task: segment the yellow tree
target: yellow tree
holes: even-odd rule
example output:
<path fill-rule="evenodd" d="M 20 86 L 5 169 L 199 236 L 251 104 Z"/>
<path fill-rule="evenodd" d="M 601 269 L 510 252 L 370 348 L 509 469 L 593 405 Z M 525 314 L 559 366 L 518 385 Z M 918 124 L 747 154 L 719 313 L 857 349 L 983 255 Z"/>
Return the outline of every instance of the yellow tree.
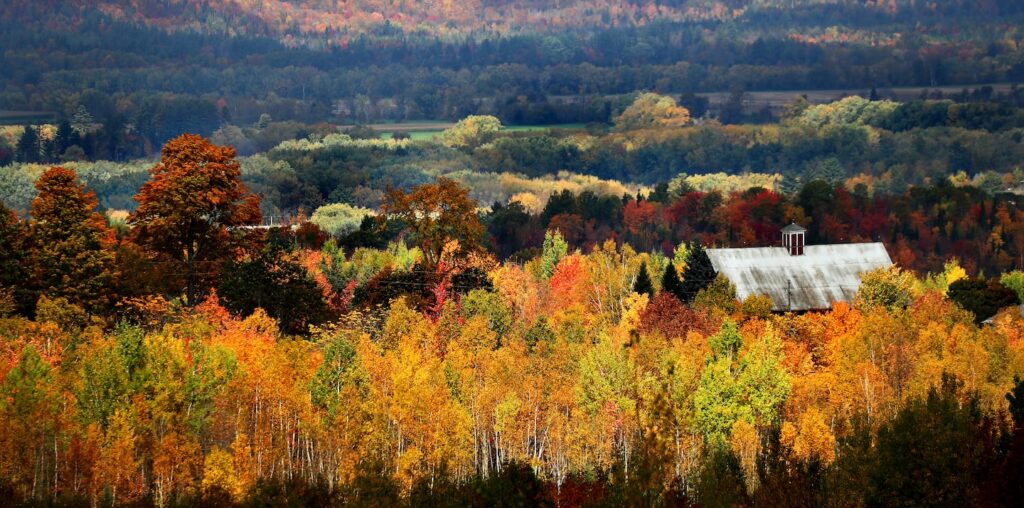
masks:
<path fill-rule="evenodd" d="M 619 130 L 629 130 L 659 127 L 679 127 L 687 125 L 690 121 L 690 112 L 684 107 L 679 106 L 673 98 L 648 92 L 642 94 L 613 121 Z"/>

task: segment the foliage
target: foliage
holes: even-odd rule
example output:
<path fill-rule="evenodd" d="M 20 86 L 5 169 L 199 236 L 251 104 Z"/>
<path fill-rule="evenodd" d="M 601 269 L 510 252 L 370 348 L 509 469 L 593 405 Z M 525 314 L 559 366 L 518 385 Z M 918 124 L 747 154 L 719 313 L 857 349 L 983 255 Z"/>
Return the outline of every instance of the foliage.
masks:
<path fill-rule="evenodd" d="M 267 248 L 231 262 L 223 280 L 237 285 L 187 312 L 172 307 L 158 325 L 123 325 L 104 331 L 68 302 L 43 299 L 35 321 L 0 317 L 0 373 L 3 384 L 0 471 L 17 499 L 101 499 L 107 491 L 115 504 L 196 499 L 206 504 L 287 498 L 413 501 L 498 499 L 486 496 L 517 496 L 539 502 L 655 500 L 775 499 L 772 488 L 789 483 L 799 499 L 843 498 L 862 502 L 919 490 L 936 477 L 935 499 L 975 501 L 1011 476 L 1014 463 L 998 453 L 995 418 L 1017 408 L 1013 379 L 1024 370 L 1018 318 L 1010 314 L 983 329 L 939 292 L 913 293 L 903 310 L 865 312 L 842 303 L 820 313 L 774 315 L 747 307 L 727 318 L 715 302 L 692 310 L 664 289 L 651 300 L 631 291 L 641 267 L 654 257 L 612 244 L 563 257 L 548 280 L 516 262 L 504 263 L 485 274 L 494 288 L 469 289 L 432 314 L 417 309 L 414 292 L 429 300 L 435 280 L 415 264 L 416 256 L 398 244 L 386 251 L 363 248 L 347 256 L 330 241 L 321 251 L 287 251 L 288 241 L 269 234 Z M 331 265 L 356 293 L 400 289 L 390 306 L 359 308 L 297 337 L 296 319 L 238 307 L 238 299 L 256 296 L 294 313 L 316 307 L 287 289 L 299 279 L 309 297 L 325 298 L 316 276 Z M 939 386 L 944 370 L 963 378 L 963 387 L 930 403 L 929 387 Z M 970 443 L 972 454 L 951 457 L 920 438 Z M 74 484 L 68 468 L 97 472 Z M 295 473 L 308 479 L 277 492 Z M 452 277 L 453 295 L 471 283 Z M 859 436 L 879 444 L 858 449 Z M 57 492 L 31 486 L 57 482 Z"/>
<path fill-rule="evenodd" d="M 1015 271 L 1004 273 L 1000 278 L 1000 283 L 1005 287 L 1016 292 L 1019 301 L 1024 302 L 1024 272 L 1017 270 L 1019 271 Z"/>
<path fill-rule="evenodd" d="M 717 274 L 714 279 L 709 285 L 698 292 L 693 302 L 693 306 L 709 309 L 718 309 L 730 314 L 736 310 L 737 304 L 736 287 L 722 274 Z"/>
<path fill-rule="evenodd" d="M 643 93 L 636 98 L 631 105 L 624 110 L 614 121 L 617 129 L 624 130 L 629 130 L 660 127 L 681 127 L 687 125 L 690 121 L 690 113 L 686 108 L 679 106 L 673 98 L 652 93 Z"/>
<path fill-rule="evenodd" d="M 770 297 L 766 295 L 752 295 L 741 301 L 740 309 L 745 316 L 750 317 L 755 317 L 764 319 L 770 316 L 774 303 Z"/>
<path fill-rule="evenodd" d="M 442 132 L 442 141 L 445 146 L 452 148 L 472 150 L 489 141 L 502 127 L 501 121 L 497 117 L 482 115 L 472 115 L 461 120 L 454 126 Z"/>
<path fill-rule="evenodd" d="M 858 96 L 853 96 L 828 104 L 818 105 L 807 107 L 798 118 L 799 122 L 818 128 L 829 126 L 862 125 L 880 126 L 897 108 L 900 104 L 888 100 L 874 101 Z"/>
<path fill-rule="evenodd" d="M 555 266 L 568 254 L 568 247 L 561 233 L 558 230 L 550 231 L 545 232 L 540 268 L 542 276 L 548 279 L 553 275 Z"/>
<path fill-rule="evenodd" d="M 694 242 L 687 250 L 687 258 L 686 267 L 683 271 L 679 297 L 684 303 L 692 304 L 700 292 L 715 283 L 718 274 L 714 269 L 704 247 L 699 243 Z M 727 296 L 729 283 L 726 279 L 719 283 Z"/>
<path fill-rule="evenodd" d="M 860 287 L 855 297 L 855 306 L 864 311 L 868 311 L 877 306 L 891 311 L 906 307 L 911 300 L 914 282 L 913 275 L 894 265 L 889 267 L 876 269 L 863 274 Z"/>
<path fill-rule="evenodd" d="M 456 256 L 463 257 L 482 249 L 482 237 L 485 231 L 476 212 L 476 202 L 468 196 L 468 190 L 451 179 L 439 178 L 435 184 L 427 184 L 419 186 L 407 193 L 394 189 L 388 192 L 385 202 L 382 206 L 382 216 L 398 219 L 410 229 L 414 239 L 424 253 L 428 268 L 434 268 L 441 260 L 442 253 L 450 241 L 457 241 Z"/>
<path fill-rule="evenodd" d="M 645 294 L 653 298 L 655 291 L 648 271 L 646 262 L 641 264 L 641 265 L 633 285 L 632 289 L 634 293 Z"/>
<path fill-rule="evenodd" d="M 315 224 L 330 235 L 338 238 L 343 237 L 359 229 L 360 225 L 365 218 L 372 215 L 372 211 L 365 208 L 352 206 L 346 203 L 335 203 L 318 207 L 310 218 L 310 222 Z"/>
<path fill-rule="evenodd" d="M 977 322 L 981 322 L 993 316 L 1001 309 L 1011 306 L 1019 305 L 1021 302 L 1016 292 L 1003 286 L 998 280 L 992 279 L 988 281 L 978 278 L 966 278 L 951 284 L 948 293 L 949 299 L 957 303 L 965 309 L 973 313 Z"/>
<path fill-rule="evenodd" d="M 222 277 L 217 289 L 217 295 L 222 298 L 226 308 L 242 315 L 252 314 L 256 309 L 262 309 L 271 317 L 279 321 L 282 328 L 290 333 L 305 333 L 310 325 L 321 324 L 329 315 L 322 290 L 309 272 L 293 258 L 293 254 L 268 246 L 249 259 L 230 262 L 224 267 Z"/>
<path fill-rule="evenodd" d="M 105 304 L 112 276 L 111 234 L 102 216 L 95 212 L 97 202 L 94 194 L 78 182 L 74 171 L 55 166 L 44 173 L 36 183 L 38 194 L 32 203 L 31 233 L 33 249 L 32 258 L 35 269 L 34 278 L 41 292 L 49 296 L 66 298 L 73 303 L 95 309 Z"/>
<path fill-rule="evenodd" d="M 223 257 L 235 227 L 257 224 L 260 218 L 258 197 L 249 193 L 240 179 L 240 168 L 233 148 L 215 146 L 198 135 L 183 135 L 164 145 L 160 162 L 151 169 L 151 180 L 144 184 L 136 198 L 140 206 L 130 217 L 135 241 L 170 261 L 167 266 L 184 272 L 187 302 L 194 306 L 200 294 L 201 281 Z"/>
<path fill-rule="evenodd" d="M 913 402 L 900 412 L 893 421 L 879 430 L 876 462 L 869 476 L 869 489 L 865 496 L 868 503 L 885 502 L 969 505 L 977 503 L 977 482 L 985 473 L 984 464 L 991 460 L 986 454 L 992 453 L 991 440 L 995 438 L 993 424 L 982 415 L 976 398 L 969 397 L 965 403 L 958 395 L 957 380 L 946 376 L 941 387 L 933 387 L 925 400 Z M 960 451 L 956 453 L 939 452 L 954 449 Z"/>
<path fill-rule="evenodd" d="M 23 313 L 28 313 L 34 303 L 33 291 L 24 282 L 30 278 L 28 259 L 28 231 L 13 212 L 0 205 L 0 291 L 10 299 L 8 313 L 17 310 Z"/>
<path fill-rule="evenodd" d="M 679 279 L 678 271 L 670 260 L 663 273 L 660 287 L 662 293 L 666 293 L 672 296 L 681 302 L 683 298 L 683 292 L 682 283 Z"/>

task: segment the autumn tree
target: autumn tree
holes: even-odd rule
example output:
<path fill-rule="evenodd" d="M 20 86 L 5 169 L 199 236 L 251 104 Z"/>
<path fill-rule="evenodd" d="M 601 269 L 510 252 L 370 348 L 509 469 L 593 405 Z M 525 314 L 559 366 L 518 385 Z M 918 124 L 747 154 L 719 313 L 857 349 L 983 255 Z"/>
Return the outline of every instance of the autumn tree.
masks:
<path fill-rule="evenodd" d="M 453 148 L 472 150 L 490 140 L 503 128 L 499 119 L 493 116 L 485 115 L 472 115 L 461 120 L 454 126 L 444 131 L 441 136 L 443 145 Z"/>
<path fill-rule="evenodd" d="M 417 186 L 407 193 L 399 189 L 390 189 L 386 195 L 380 219 L 394 218 L 403 222 L 409 229 L 425 255 L 425 260 L 429 268 L 436 267 L 448 241 L 457 241 L 456 257 L 463 258 L 471 253 L 483 251 L 483 236 L 486 231 L 476 212 L 477 202 L 469 197 L 469 190 L 453 180 L 441 177 L 436 183 Z"/>
<path fill-rule="evenodd" d="M 694 330 L 706 334 L 712 327 L 712 323 L 703 309 L 694 310 L 686 306 L 667 290 L 658 293 L 644 309 L 640 316 L 640 331 L 646 334 L 659 333 L 666 338 L 685 338 L 689 331 Z"/>
<path fill-rule="evenodd" d="M 720 310 L 731 314 L 736 308 L 736 303 L 737 297 L 735 285 L 723 274 L 719 273 L 709 285 L 698 292 L 693 302 L 694 306 Z"/>
<path fill-rule="evenodd" d="M 913 275 L 900 269 L 898 266 L 893 265 L 888 267 L 880 268 L 864 273 L 861 278 L 861 285 L 855 297 L 855 306 L 862 310 L 869 310 L 874 307 L 884 308 L 890 311 L 907 306 L 911 299 L 914 280 Z"/>
<path fill-rule="evenodd" d="M 33 346 L 26 346 L 14 364 L 0 380 L 0 417 L 4 423 L 0 435 L 0 477 L 6 478 L 10 485 L 28 498 L 44 494 L 48 480 L 55 472 L 54 456 L 48 449 L 56 445 L 54 433 L 57 429 L 57 414 L 60 402 L 53 370 L 41 357 Z"/>
<path fill-rule="evenodd" d="M 184 271 L 187 302 L 191 305 L 195 304 L 200 293 L 200 280 L 210 274 L 228 254 L 227 250 L 238 238 L 237 227 L 258 224 L 260 220 L 259 198 L 249 192 L 241 180 L 240 167 L 233 148 L 216 146 L 198 135 L 185 134 L 168 142 L 163 148 L 160 162 L 151 169 L 151 177 L 135 197 L 139 206 L 129 219 L 136 242 L 169 260 L 175 268 Z"/>
<path fill-rule="evenodd" d="M 686 108 L 679 106 L 673 98 L 652 93 L 643 93 L 614 120 L 616 127 L 621 130 L 630 130 L 657 127 L 679 127 L 687 125 L 690 120 L 690 113 Z"/>
<path fill-rule="evenodd" d="M 76 304 L 92 309 L 102 306 L 111 280 L 112 255 L 109 247 L 112 242 L 111 234 L 103 217 L 93 210 L 97 207 L 96 195 L 77 182 L 77 174 L 72 170 L 55 166 L 46 171 L 36 182 L 37 196 L 33 201 L 31 231 L 35 277 L 41 291 L 52 297 L 63 297 Z"/>

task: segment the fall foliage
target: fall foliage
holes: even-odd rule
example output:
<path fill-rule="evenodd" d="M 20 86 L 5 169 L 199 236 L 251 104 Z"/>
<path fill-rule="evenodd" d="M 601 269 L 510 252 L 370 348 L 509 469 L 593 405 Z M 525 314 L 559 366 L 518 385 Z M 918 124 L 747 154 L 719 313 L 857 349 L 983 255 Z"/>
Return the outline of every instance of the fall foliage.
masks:
<path fill-rule="evenodd" d="M 196 304 L 204 278 L 216 270 L 217 261 L 232 244 L 231 239 L 238 234 L 234 227 L 258 224 L 260 220 L 259 198 L 249 193 L 240 179 L 240 168 L 233 148 L 216 146 L 198 136 L 185 134 L 167 143 L 163 148 L 160 162 L 151 169 L 151 180 L 144 185 L 137 196 L 138 207 L 130 218 L 135 241 L 154 252 L 157 262 L 168 261 L 168 270 L 179 270 L 184 281 L 189 304 Z"/>
<path fill-rule="evenodd" d="M 466 189 L 449 179 L 390 193 L 377 221 L 363 221 L 358 232 L 385 242 L 385 247 L 345 247 L 310 224 L 248 231 L 244 249 L 234 237 L 258 217 L 255 201 L 240 183 L 233 152 L 187 136 L 168 145 L 117 248 L 92 196 L 68 169 L 53 168 L 41 176 L 29 226 L 9 213 L 0 225 L 5 291 L 42 288 L 33 313 L 0 311 L 0 486 L 14 502 L 128 505 L 249 504 L 297 496 L 313 504 L 427 504 L 441 499 L 460 505 L 514 499 L 526 504 L 780 504 L 780 487 L 793 499 L 843 498 L 864 505 L 931 496 L 937 504 L 1012 505 L 1012 482 L 1019 467 L 1024 361 L 1024 318 L 1016 307 L 1019 271 L 986 280 L 971 278 L 955 259 L 925 277 L 900 267 L 865 273 L 856 298 L 813 313 L 772 313 L 770 298 L 754 296 L 737 303 L 732 282 L 715 272 L 697 239 L 666 253 L 612 240 L 573 249 L 558 227 L 542 235 L 538 250 L 499 262 L 487 253 L 486 230 Z M 163 293 L 106 282 L 135 263 L 133 238 L 158 262 L 187 264 L 190 244 L 194 259 L 218 265 L 207 281 L 217 288 L 199 301 Z M 569 209 L 598 216 L 600 207 L 631 201 L 569 195 L 552 196 L 551 220 Z M 687 191 L 667 210 L 698 227 L 713 195 Z M 30 264 L 32 257 L 58 260 L 44 268 L 83 270 L 73 285 Z M 782 203 L 760 189 L 745 196 L 771 209 Z M 39 275 L 18 281 L 25 264 Z"/>
<path fill-rule="evenodd" d="M 72 303 L 93 308 L 105 305 L 112 274 L 112 256 L 109 248 L 113 239 L 104 218 L 95 211 L 97 202 L 94 194 L 78 182 L 74 171 L 55 166 L 47 171 L 35 182 L 38 194 L 32 203 L 31 237 L 33 247 L 31 257 L 35 267 L 34 277 L 41 293 L 51 297 L 67 298 Z"/>

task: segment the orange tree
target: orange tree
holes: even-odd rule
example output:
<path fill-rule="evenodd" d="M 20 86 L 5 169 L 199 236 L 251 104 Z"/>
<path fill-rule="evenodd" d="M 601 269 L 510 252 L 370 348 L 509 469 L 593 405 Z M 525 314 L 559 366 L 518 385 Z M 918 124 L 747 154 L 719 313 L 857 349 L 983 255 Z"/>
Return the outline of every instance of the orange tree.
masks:
<path fill-rule="evenodd" d="M 77 174 L 72 170 L 54 166 L 42 174 L 35 184 L 38 194 L 32 203 L 31 212 L 32 217 L 31 232 L 36 281 L 44 294 L 55 297 L 63 297 L 74 303 L 93 309 L 104 304 L 111 277 L 112 256 L 109 249 L 113 237 L 103 217 L 94 211 L 97 205 L 96 195 L 77 182 Z"/>
<path fill-rule="evenodd" d="M 410 229 L 414 238 L 424 252 L 427 265 L 433 269 L 439 261 L 447 243 L 453 240 L 458 241 L 459 248 L 455 255 L 459 257 L 484 250 L 483 241 L 485 230 L 476 212 L 477 202 L 469 196 L 469 191 L 453 180 L 441 177 L 436 183 L 417 186 L 407 193 L 399 189 L 389 189 L 382 207 L 382 218 L 397 218 Z"/>
<path fill-rule="evenodd" d="M 163 148 L 160 162 L 151 169 L 151 178 L 141 189 L 135 198 L 139 206 L 129 219 L 137 243 L 177 265 L 185 279 L 186 297 L 190 305 L 195 303 L 200 291 L 200 278 L 205 278 L 214 272 L 236 241 L 243 236 L 232 230 L 240 226 L 253 225 L 260 223 L 259 198 L 251 193 L 242 182 L 234 148 L 215 146 L 201 136 L 186 134 L 168 142 Z"/>

